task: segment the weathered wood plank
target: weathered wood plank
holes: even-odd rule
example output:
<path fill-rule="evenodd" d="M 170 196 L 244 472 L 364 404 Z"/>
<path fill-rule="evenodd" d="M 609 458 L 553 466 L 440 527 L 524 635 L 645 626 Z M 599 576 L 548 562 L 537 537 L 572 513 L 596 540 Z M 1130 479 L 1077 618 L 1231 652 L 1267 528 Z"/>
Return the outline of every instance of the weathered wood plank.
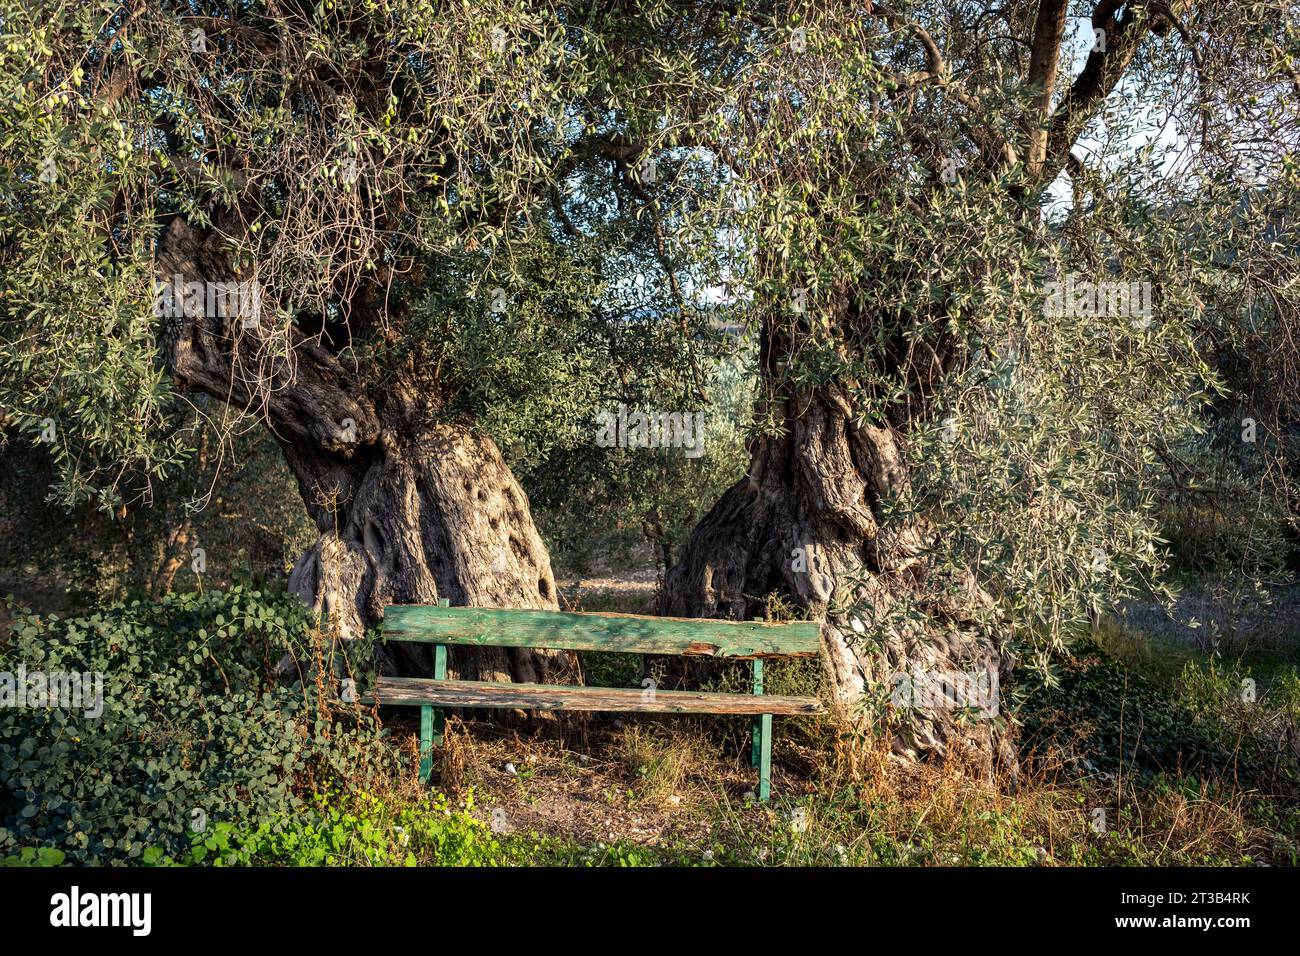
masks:
<path fill-rule="evenodd" d="M 373 696 L 378 703 L 448 707 L 677 713 L 744 714 L 759 713 L 793 715 L 822 713 L 822 703 L 815 698 L 694 692 L 529 684 L 381 677 L 376 683 Z"/>
<path fill-rule="evenodd" d="M 384 634 L 391 640 L 482 646 L 530 647 L 751 659 L 776 656 L 815 657 L 820 647 L 819 626 L 816 622 L 727 621 L 604 613 L 396 605 L 385 608 Z"/>

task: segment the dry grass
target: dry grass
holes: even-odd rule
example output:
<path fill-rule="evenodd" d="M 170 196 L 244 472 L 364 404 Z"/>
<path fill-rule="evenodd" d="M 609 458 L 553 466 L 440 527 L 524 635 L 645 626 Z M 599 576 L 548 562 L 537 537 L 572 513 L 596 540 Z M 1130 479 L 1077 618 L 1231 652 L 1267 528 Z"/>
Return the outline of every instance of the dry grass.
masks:
<path fill-rule="evenodd" d="M 715 746 L 702 734 L 689 732 L 675 733 L 651 724 L 633 723 L 618 731 L 610 749 L 622 770 L 634 780 L 633 791 L 639 799 L 653 805 L 678 804 L 685 800 L 695 803 L 708 792 L 701 783 L 709 779 L 709 770 L 719 759 Z"/>
<path fill-rule="evenodd" d="M 1254 794 L 1224 791 L 1183 779 L 1175 785 L 1134 786 L 1123 781 L 1116 784 L 1070 778 L 1060 760 L 1048 759 L 1017 781 L 966 776 L 951 766 L 900 764 L 876 743 L 876 753 L 829 759 L 818 794 L 853 793 L 858 816 L 871 820 L 869 831 L 845 835 L 850 857 L 857 850 L 875 857 L 878 862 L 923 863 L 1125 864 L 1238 863 L 1268 859 L 1274 850 L 1273 833 L 1250 818 Z M 896 860 L 887 859 L 890 844 L 899 849 Z M 835 829 L 834 812 L 829 812 L 824 824 Z"/>
<path fill-rule="evenodd" d="M 573 737 L 451 720 L 435 763 L 436 785 L 462 802 L 470 797 L 475 814 L 499 832 L 531 832 L 584 845 L 627 844 L 701 854 L 720 861 L 836 865 L 1157 865 L 1287 862 L 1287 844 L 1252 817 L 1253 794 L 1220 791 L 1188 780 L 1138 787 L 1123 781 L 1102 783 L 1070 777 L 1061 761 L 1043 760 L 1013 788 L 1008 781 L 971 778 L 949 767 L 898 763 L 878 741 L 864 741 L 823 721 L 824 746 L 800 745 L 778 731 L 772 805 L 753 803 L 754 773 L 733 743 L 686 721 L 593 721 Z M 1105 812 L 1105 833 L 1094 832 L 1097 809 Z M 413 780 L 415 748 L 409 743 Z"/>
<path fill-rule="evenodd" d="M 718 790 L 740 793 L 754 786 L 747 767 L 718 753 L 716 745 L 698 733 L 684 733 L 648 722 L 630 721 L 617 728 L 606 721 L 579 728 L 570 739 L 563 734 L 519 731 L 480 722 L 466 724 L 454 718 L 448 721 L 445 746 L 435 755 L 435 784 L 461 802 L 470 795 L 484 821 L 505 819 L 510 830 L 521 829 L 588 843 L 623 840 L 652 845 L 674 840 L 696 840 L 707 836 L 708 822 L 695 811 L 714 802 Z"/>

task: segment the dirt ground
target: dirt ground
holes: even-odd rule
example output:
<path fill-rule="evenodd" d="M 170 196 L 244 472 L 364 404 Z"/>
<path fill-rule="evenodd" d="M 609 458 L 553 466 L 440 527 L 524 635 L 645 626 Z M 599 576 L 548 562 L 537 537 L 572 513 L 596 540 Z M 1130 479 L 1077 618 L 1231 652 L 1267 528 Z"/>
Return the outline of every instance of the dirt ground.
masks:
<path fill-rule="evenodd" d="M 657 584 L 656 572 L 651 569 L 619 575 L 607 575 L 557 580 L 561 608 L 567 610 L 617 610 L 627 613 L 656 614 Z"/>
<path fill-rule="evenodd" d="M 737 755 L 696 754 L 697 741 L 683 741 L 669 729 L 661 739 L 674 739 L 674 753 L 692 753 L 690 765 L 665 771 L 654 767 L 654 753 L 638 767 L 636 750 L 629 747 L 623 736 L 639 729 L 618 719 L 564 740 L 476 722 L 470 726 L 453 723 L 449 729 L 441 777 L 441 787 L 462 798 L 472 788 L 475 814 L 499 833 L 518 829 L 571 839 L 586 844 L 623 840 L 650 845 L 708 842 L 713 814 L 697 812 L 703 807 L 722 812 L 759 815 L 765 812 L 753 802 L 754 774 Z"/>

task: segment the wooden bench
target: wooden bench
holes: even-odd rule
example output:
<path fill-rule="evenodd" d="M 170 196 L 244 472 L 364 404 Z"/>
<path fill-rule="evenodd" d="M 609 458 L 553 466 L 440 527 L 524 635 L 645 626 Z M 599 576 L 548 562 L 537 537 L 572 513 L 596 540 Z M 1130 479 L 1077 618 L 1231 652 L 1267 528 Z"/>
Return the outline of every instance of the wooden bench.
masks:
<path fill-rule="evenodd" d="M 434 679 L 379 677 L 371 700 L 379 704 L 421 706 L 420 782 L 427 785 L 432 772 L 432 748 L 443 740 L 444 708 L 486 708 L 664 713 L 754 714 L 750 761 L 759 771 L 758 797 L 764 802 L 769 798 L 772 715 L 818 714 L 823 710 L 817 698 L 765 695 L 763 691 L 763 661 L 774 657 L 815 657 L 819 650 L 819 626 L 813 622 L 772 623 L 654 617 L 609 613 L 585 613 L 452 607 L 445 600 L 436 605 L 398 605 L 385 608 L 384 639 L 434 644 Z M 448 645 L 535 648 L 709 657 L 752 661 L 752 695 L 628 688 L 615 688 L 446 680 Z"/>

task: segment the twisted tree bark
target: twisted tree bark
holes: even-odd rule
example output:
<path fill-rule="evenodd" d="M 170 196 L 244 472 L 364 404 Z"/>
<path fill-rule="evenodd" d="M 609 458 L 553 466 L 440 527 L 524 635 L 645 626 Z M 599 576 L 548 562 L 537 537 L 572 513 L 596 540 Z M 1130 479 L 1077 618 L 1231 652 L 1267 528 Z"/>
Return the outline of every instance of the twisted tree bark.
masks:
<path fill-rule="evenodd" d="M 463 428 L 437 426 L 411 434 L 381 428 L 376 444 L 366 449 L 342 482 L 330 484 L 340 470 L 321 465 L 319 451 L 287 446 L 285 452 L 322 536 L 297 562 L 290 576 L 290 588 L 335 624 L 344 638 L 354 637 L 381 618 L 384 604 L 431 603 L 447 597 L 454 605 L 556 609 L 557 593 L 548 555 L 533 524 L 525 496 L 492 441 Z M 558 658 L 522 649 L 452 649 L 449 671 L 464 679 L 546 682 L 559 674 Z"/>
<path fill-rule="evenodd" d="M 808 389 L 774 383 L 783 345 L 769 332 L 764 342 L 764 364 L 781 434 L 759 437 L 751 445 L 750 471 L 721 497 L 693 532 L 677 564 L 667 574 L 662 605 L 664 615 L 750 618 L 764 614 L 770 595 L 776 595 L 822 622 L 822 664 L 842 711 L 860 721 L 870 718 L 856 706 L 871 694 L 889 696 L 899 680 L 929 675 L 986 674 L 994 688 L 1009 674 L 1010 662 L 989 624 L 996 618 L 993 602 L 968 572 L 940 576 L 927 562 L 928 532 L 924 526 L 894 527 L 885 524 L 885 503 L 909 493 L 910 480 L 898 430 L 887 423 L 858 423 L 848 389 L 838 382 Z M 893 751 L 907 757 L 958 757 L 988 771 L 1000 765 L 1014 771 L 1017 761 L 1003 720 L 974 719 L 957 707 L 905 707 L 894 709 L 890 730 Z M 889 619 L 902 602 L 913 602 L 920 613 Z"/>
<path fill-rule="evenodd" d="M 466 424 L 432 423 L 427 397 L 415 377 L 394 376 L 380 384 L 364 383 L 317 337 L 306 335 L 297 326 L 279 327 L 265 316 L 251 324 L 245 315 L 216 314 L 191 301 L 165 334 L 165 353 L 177 383 L 259 415 L 280 445 L 321 536 L 291 571 L 290 588 L 334 627 L 340 639 L 354 639 L 379 622 L 385 604 L 434 602 L 443 597 L 458 605 L 555 609 L 559 605 L 549 558 L 530 515 L 527 499 L 493 442 Z M 159 281 L 239 282 L 224 237 L 240 226 L 231 221 L 200 231 L 178 216 L 164 230 L 155 255 Z M 547 681 L 568 668 L 570 658 L 522 649 L 454 649 L 448 664 L 451 674 L 466 679 Z M 430 668 L 423 652 L 388 647 L 384 649 L 386 669 L 418 673 Z"/>

